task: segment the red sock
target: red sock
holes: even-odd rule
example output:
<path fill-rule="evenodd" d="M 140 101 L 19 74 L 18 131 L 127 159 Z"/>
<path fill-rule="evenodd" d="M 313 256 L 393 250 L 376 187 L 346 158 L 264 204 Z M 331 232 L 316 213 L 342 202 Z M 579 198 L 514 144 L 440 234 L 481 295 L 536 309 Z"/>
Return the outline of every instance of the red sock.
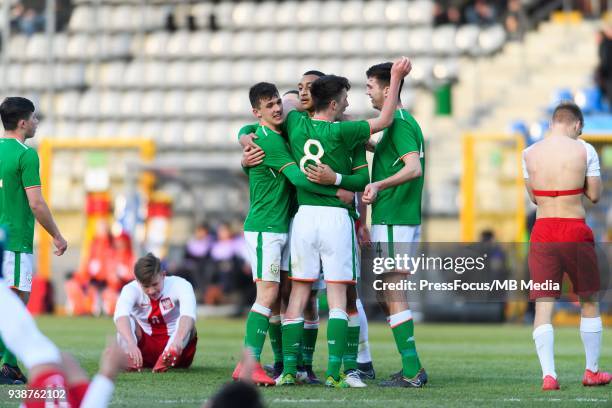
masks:
<path fill-rule="evenodd" d="M 24 405 L 29 408 L 59 407 L 61 403 L 65 403 L 67 399 L 67 388 L 64 373 L 58 370 L 49 370 L 32 379 L 29 383 L 27 388 L 28 390 L 39 391 L 38 399 L 33 393 L 32 398 L 24 400 Z"/>
<path fill-rule="evenodd" d="M 79 383 L 75 384 L 69 386 L 68 393 L 68 399 L 71 407 L 79 407 L 84 398 L 90 383 L 88 382 Z"/>

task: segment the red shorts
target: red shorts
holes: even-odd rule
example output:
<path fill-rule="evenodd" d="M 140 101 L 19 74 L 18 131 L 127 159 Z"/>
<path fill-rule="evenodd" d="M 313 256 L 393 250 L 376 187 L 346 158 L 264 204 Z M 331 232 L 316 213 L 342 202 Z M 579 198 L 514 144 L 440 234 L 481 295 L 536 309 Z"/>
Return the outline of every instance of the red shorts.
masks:
<path fill-rule="evenodd" d="M 150 368 L 154 367 L 159 357 L 163 352 L 167 344 L 170 337 L 165 335 L 160 335 L 152 336 L 147 334 L 143 331 L 140 339 L 138 342 L 138 347 L 141 352 L 143 360 L 143 367 Z M 188 343 L 181 355 L 175 367 L 180 368 L 187 368 L 191 366 L 195 355 L 198 337 L 196 334 Z"/>
<path fill-rule="evenodd" d="M 541 285 L 545 288 L 534 287 L 530 292 L 530 299 L 532 300 L 543 297 L 551 297 L 558 298 L 561 294 L 561 286 L 564 272 L 567 274 L 572 284 L 574 293 L 583 298 L 594 294 L 600 290 L 600 280 L 593 234 L 591 230 L 582 219 L 570 218 L 542 218 L 537 219 L 531 234 L 528 263 L 532 282 L 534 286 Z M 559 291 L 545 286 L 551 282 L 559 285 Z"/>

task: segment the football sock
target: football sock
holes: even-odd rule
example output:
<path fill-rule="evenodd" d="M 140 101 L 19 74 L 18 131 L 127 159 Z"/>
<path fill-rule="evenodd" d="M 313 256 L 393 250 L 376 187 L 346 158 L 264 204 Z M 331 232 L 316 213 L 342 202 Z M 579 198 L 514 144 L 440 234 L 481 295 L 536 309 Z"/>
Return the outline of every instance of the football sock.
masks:
<path fill-rule="evenodd" d="M 557 378 L 555 370 L 554 355 L 554 332 L 552 324 L 545 324 L 537 327 L 533 332 L 533 338 L 535 343 L 538 356 L 541 365 L 543 378 L 548 375 Z"/>
<path fill-rule="evenodd" d="M 316 345 L 317 338 L 319 329 L 319 321 L 318 319 L 314 321 L 304 321 L 304 329 L 302 343 L 302 357 L 303 359 L 302 364 L 305 366 L 312 366 L 313 362 L 313 357 Z"/>
<path fill-rule="evenodd" d="M 257 362 L 259 362 L 263 346 L 268 329 L 270 316 L 271 312 L 270 309 L 255 303 L 252 308 L 247 318 L 246 326 L 245 345 Z"/>
<path fill-rule="evenodd" d="M 335 380 L 339 379 L 340 370 L 347 342 L 347 335 L 348 315 L 342 310 L 338 308 L 334 308 L 329 310 L 329 317 L 327 331 L 328 353 L 328 366 L 326 376 L 332 376 Z"/>
<path fill-rule="evenodd" d="M 344 368 L 345 372 L 357 368 L 357 354 L 359 346 L 360 321 L 358 313 L 350 315 L 348 320 L 346 349 L 344 353 L 343 360 Z"/>
<path fill-rule="evenodd" d="M 417 354 L 414 337 L 414 324 L 410 310 L 406 310 L 389 316 L 389 324 L 393 333 L 397 348 L 401 356 L 403 373 L 404 377 L 408 378 L 412 378 L 417 374 L 421 367 L 421 365 Z"/>
<path fill-rule="evenodd" d="M 291 374 L 295 376 L 297 373 L 297 357 L 299 350 L 304 329 L 304 318 L 297 318 L 295 319 L 285 319 L 282 323 L 282 344 L 284 368 L 283 374 Z"/>
<path fill-rule="evenodd" d="M 268 331 L 269 331 L 269 337 L 274 359 L 274 363 L 283 362 L 282 341 L 281 323 L 281 319 L 280 315 L 275 315 L 270 317 L 269 322 L 270 323 Z"/>
<path fill-rule="evenodd" d="M 358 363 L 367 363 L 372 361 L 369 344 L 368 331 L 368 324 L 366 315 L 361 300 L 357 298 L 357 308 L 359 315 L 360 330 L 359 331 L 359 346 L 357 360 Z"/>
<path fill-rule="evenodd" d="M 598 362 L 601 350 L 602 330 L 602 320 L 600 316 L 593 318 L 589 318 L 581 317 L 580 332 L 585 351 L 586 361 L 586 368 L 594 373 L 598 372 Z"/>

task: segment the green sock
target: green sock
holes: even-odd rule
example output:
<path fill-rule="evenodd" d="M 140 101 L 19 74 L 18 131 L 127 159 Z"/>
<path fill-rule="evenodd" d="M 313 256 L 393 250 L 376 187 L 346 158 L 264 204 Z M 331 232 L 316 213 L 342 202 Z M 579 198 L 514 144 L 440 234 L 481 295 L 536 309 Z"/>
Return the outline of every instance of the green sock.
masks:
<path fill-rule="evenodd" d="M 0 338 L 0 362 L 1 364 L 4 355 L 7 350 L 7 349 L 1 337 Z"/>
<path fill-rule="evenodd" d="M 346 313 L 339 309 L 332 309 L 329 313 L 330 317 L 328 321 L 327 335 L 328 347 L 328 367 L 326 376 L 332 376 L 335 380 L 339 380 L 340 370 L 347 340 L 347 320 Z"/>
<path fill-rule="evenodd" d="M 303 339 L 300 340 L 300 345 L 299 345 L 297 354 L 296 359 L 296 363 L 298 368 L 303 368 L 304 363 L 303 362 Z"/>
<path fill-rule="evenodd" d="M 4 363 L 14 367 L 17 367 L 18 365 L 16 356 L 11 352 L 6 347 L 4 343 L 0 337 L 0 357 L 3 359 Z"/>
<path fill-rule="evenodd" d="M 303 366 L 312 366 L 313 362 L 313 357 L 316 345 L 317 338 L 319 329 L 319 324 L 318 320 L 313 322 L 305 322 L 304 332 L 302 342 L 302 346 Z"/>
<path fill-rule="evenodd" d="M 407 378 L 413 378 L 421 368 L 421 365 L 417 354 L 414 337 L 414 323 L 411 318 L 392 327 L 392 330 L 397 347 L 402 359 L 403 375 Z M 406 312 L 402 312 L 392 316 L 392 320 L 394 316 L 397 316 Z M 393 326 L 393 321 L 389 322 Z"/>
<path fill-rule="evenodd" d="M 300 342 L 303 335 L 303 331 L 304 323 L 303 319 L 293 319 L 284 321 L 282 325 L 282 344 L 284 368 L 283 374 L 291 374 L 295 376 L 297 373 L 297 359 L 300 346 Z"/>
<path fill-rule="evenodd" d="M 357 357 L 359 345 L 360 326 L 359 323 L 359 316 L 360 315 L 356 314 L 349 317 L 347 332 L 347 342 L 345 352 L 343 357 L 343 361 L 344 367 L 345 372 L 357 368 Z"/>
<path fill-rule="evenodd" d="M 280 316 L 272 316 L 268 330 L 270 342 L 274 358 L 274 363 L 283 363 L 282 340 L 282 333 L 281 329 Z"/>
<path fill-rule="evenodd" d="M 269 309 L 263 307 L 257 304 L 255 304 L 249 314 L 247 319 L 246 326 L 245 345 L 249 350 L 257 362 L 259 362 L 269 324 L 269 317 L 263 314 L 267 311 L 268 316 L 269 314 Z"/>

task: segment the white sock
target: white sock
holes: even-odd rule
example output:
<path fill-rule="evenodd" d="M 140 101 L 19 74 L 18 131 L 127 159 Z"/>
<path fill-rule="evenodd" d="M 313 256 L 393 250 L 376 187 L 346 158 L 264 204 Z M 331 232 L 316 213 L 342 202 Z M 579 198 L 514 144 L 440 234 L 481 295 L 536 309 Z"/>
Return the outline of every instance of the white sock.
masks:
<path fill-rule="evenodd" d="M 357 299 L 356 303 L 359 316 L 360 332 L 359 341 L 359 345 L 357 361 L 359 363 L 368 363 L 372 361 L 370 350 L 368 334 L 368 323 L 364 308 L 360 299 Z"/>
<path fill-rule="evenodd" d="M 598 372 L 598 362 L 601 350 L 602 328 L 602 321 L 600 316 L 593 318 L 589 318 L 581 317 L 580 332 L 585 351 L 586 361 L 586 368 L 594 373 Z"/>
<path fill-rule="evenodd" d="M 552 324 L 545 324 L 537 327 L 533 332 L 533 339 L 534 339 L 538 356 L 542 370 L 542 377 L 549 375 L 556 379 L 557 377 L 555 370 L 554 357 L 554 332 Z"/>

